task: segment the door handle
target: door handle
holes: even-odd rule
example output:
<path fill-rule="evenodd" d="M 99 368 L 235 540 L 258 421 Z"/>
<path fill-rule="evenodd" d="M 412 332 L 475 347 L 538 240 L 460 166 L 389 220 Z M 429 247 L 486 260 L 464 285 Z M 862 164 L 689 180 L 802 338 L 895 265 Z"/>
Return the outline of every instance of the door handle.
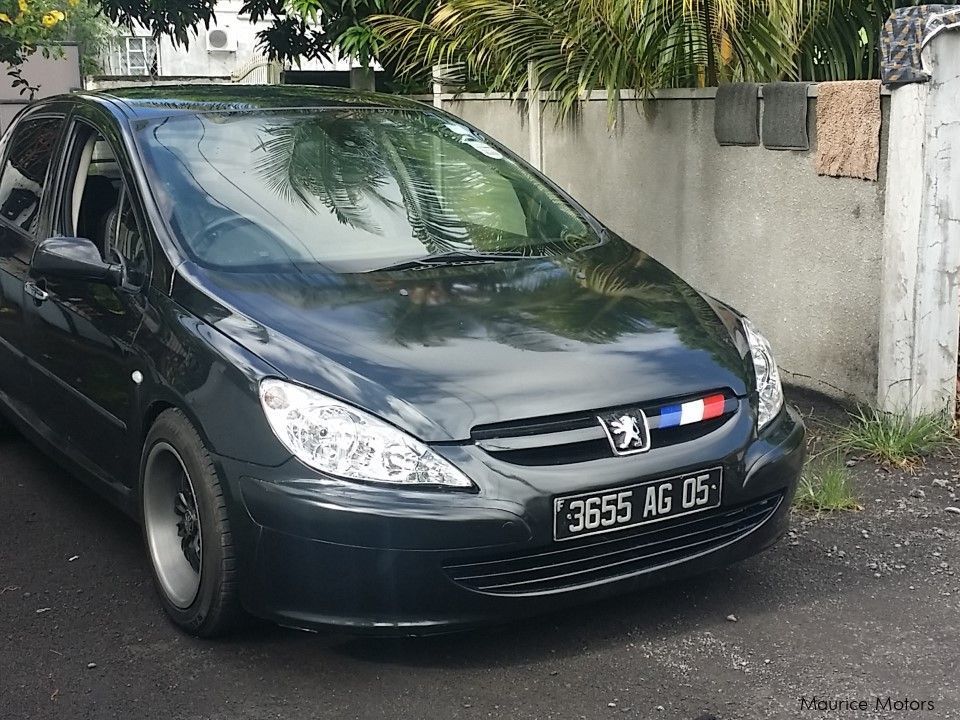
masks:
<path fill-rule="evenodd" d="M 25 292 L 32 297 L 37 304 L 39 304 L 45 301 L 50 297 L 50 293 L 42 288 L 35 282 L 31 280 L 25 282 L 24 287 Z"/>

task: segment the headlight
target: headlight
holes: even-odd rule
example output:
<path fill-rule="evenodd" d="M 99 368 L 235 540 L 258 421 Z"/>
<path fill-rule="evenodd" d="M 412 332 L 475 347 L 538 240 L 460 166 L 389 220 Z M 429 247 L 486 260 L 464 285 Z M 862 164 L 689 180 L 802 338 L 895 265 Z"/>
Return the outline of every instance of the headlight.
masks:
<path fill-rule="evenodd" d="M 741 319 L 751 352 L 755 371 L 757 388 L 759 397 L 758 416 L 758 430 L 764 427 L 773 420 L 782 408 L 784 399 L 780 377 L 770 344 L 756 329 L 750 321 L 745 317 Z"/>
<path fill-rule="evenodd" d="M 303 387 L 275 379 L 265 379 L 260 384 L 260 401 L 270 426 L 280 441 L 302 462 L 319 471 L 350 480 L 417 486 L 472 487 L 471 480 L 424 444 L 394 427 L 356 408 Z"/>

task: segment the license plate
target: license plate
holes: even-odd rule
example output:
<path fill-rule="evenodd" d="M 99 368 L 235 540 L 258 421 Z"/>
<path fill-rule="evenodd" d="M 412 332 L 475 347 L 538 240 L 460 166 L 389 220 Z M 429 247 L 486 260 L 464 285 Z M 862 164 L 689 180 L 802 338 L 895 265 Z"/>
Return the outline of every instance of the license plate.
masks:
<path fill-rule="evenodd" d="M 554 499 L 554 539 L 558 541 L 619 530 L 673 518 L 714 508 L 720 506 L 722 490 L 722 467 L 715 467 L 672 477 L 664 478 L 615 489 L 560 497 Z"/>

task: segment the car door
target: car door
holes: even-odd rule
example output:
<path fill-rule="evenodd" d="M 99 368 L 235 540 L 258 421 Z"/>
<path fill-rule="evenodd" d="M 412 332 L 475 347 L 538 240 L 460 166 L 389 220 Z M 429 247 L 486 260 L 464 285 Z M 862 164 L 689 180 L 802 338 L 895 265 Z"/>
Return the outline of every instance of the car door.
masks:
<path fill-rule="evenodd" d="M 0 391 L 6 403 L 23 415 L 33 409 L 23 313 L 24 288 L 27 281 L 29 264 L 36 242 L 44 196 L 49 193 L 50 168 L 57 149 L 65 122 L 65 113 L 52 112 L 48 107 L 19 116 L 0 142 L 2 162 L 0 173 Z"/>
<path fill-rule="evenodd" d="M 25 301 L 24 313 L 29 352 L 35 372 L 33 380 L 37 403 L 44 407 L 50 426 L 63 440 L 93 463 L 106 479 L 131 484 L 127 465 L 128 429 L 135 403 L 134 358 L 133 342 L 143 318 L 150 267 L 142 212 L 129 175 L 129 160 L 115 134 L 101 131 L 95 122 L 75 117 L 71 122 L 60 165 L 60 177 L 51 216 L 51 235 L 84 237 L 94 242 L 105 261 L 122 263 L 125 275 L 121 286 L 31 272 L 37 291 Z"/>

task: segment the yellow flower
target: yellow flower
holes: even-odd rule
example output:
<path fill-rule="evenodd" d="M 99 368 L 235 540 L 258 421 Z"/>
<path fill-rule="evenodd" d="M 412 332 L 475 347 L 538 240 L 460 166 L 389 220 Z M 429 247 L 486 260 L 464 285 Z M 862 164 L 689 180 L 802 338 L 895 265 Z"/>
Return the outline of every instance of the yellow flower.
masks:
<path fill-rule="evenodd" d="M 27 12 L 28 10 L 28 3 L 24 0 L 18 0 L 19 9 L 21 14 Z"/>
<path fill-rule="evenodd" d="M 68 0 L 68 4 L 72 7 L 74 7 L 78 5 L 79 1 L 80 0 Z"/>
<path fill-rule="evenodd" d="M 9 16 L 5 13 L 0 13 L 0 22 L 3 22 L 8 24 L 12 24 L 12 22 Z"/>
<path fill-rule="evenodd" d="M 41 24 L 46 28 L 52 28 L 65 17 L 61 11 L 52 11 L 44 14 L 41 19 Z"/>

